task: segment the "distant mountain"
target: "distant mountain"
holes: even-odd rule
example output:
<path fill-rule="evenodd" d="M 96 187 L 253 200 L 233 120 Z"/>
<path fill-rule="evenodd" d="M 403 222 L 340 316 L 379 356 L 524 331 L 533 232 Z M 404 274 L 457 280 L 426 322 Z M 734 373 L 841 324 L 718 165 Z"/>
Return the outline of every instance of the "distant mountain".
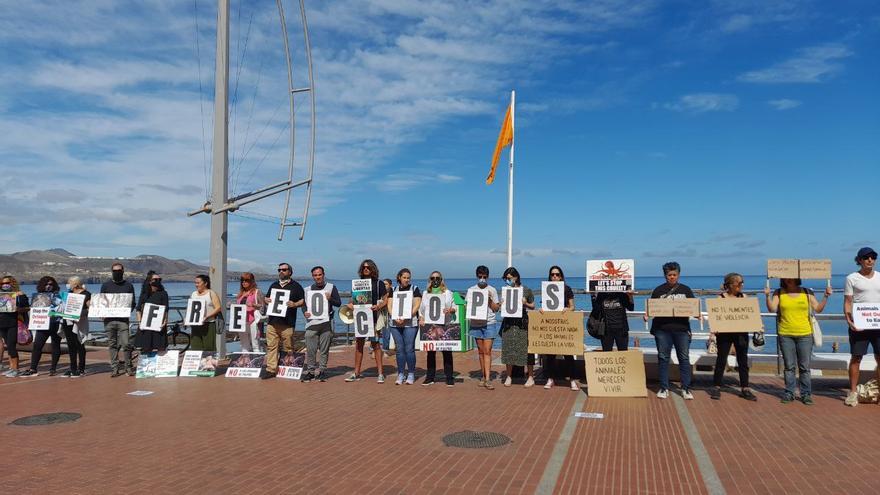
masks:
<path fill-rule="evenodd" d="M 34 283 L 40 278 L 47 275 L 54 276 L 62 285 L 68 276 L 78 275 L 87 283 L 98 283 L 110 279 L 112 264 L 118 262 L 124 264 L 127 278 L 134 281 L 142 280 L 149 270 L 155 270 L 167 281 L 191 281 L 196 275 L 208 273 L 208 268 L 183 259 L 172 260 L 161 256 L 145 254 L 131 258 L 89 257 L 77 256 L 64 249 L 57 248 L 46 250 L 32 250 L 0 255 L 0 274 L 12 274 L 22 283 Z M 229 272 L 230 279 L 238 279 L 240 272 Z M 258 273 L 256 278 L 264 279 L 272 276 Z"/>

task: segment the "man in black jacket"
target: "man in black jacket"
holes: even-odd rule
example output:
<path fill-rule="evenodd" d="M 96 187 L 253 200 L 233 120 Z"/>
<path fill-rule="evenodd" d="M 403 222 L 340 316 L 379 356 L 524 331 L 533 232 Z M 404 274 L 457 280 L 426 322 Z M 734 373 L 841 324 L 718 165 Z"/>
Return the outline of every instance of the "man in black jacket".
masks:
<path fill-rule="evenodd" d="M 130 343 L 129 322 L 130 317 L 103 318 L 105 331 L 109 340 L 109 348 L 111 372 L 111 378 L 119 376 L 126 372 L 129 376 L 135 376 L 135 370 L 132 363 L 132 353 L 133 347 Z M 111 268 L 112 272 L 112 280 L 103 283 L 101 287 L 101 293 L 124 294 L 131 294 L 131 310 L 135 309 L 135 294 L 133 285 L 124 278 L 124 266 L 120 263 L 114 263 Z M 120 348 L 124 351 L 125 371 L 119 369 L 119 363 L 118 356 Z"/>
<path fill-rule="evenodd" d="M 286 292 L 288 296 L 284 316 L 268 316 L 268 326 L 266 330 L 267 343 L 266 364 L 266 369 L 261 378 L 266 379 L 276 377 L 279 355 L 279 344 L 283 345 L 285 352 L 293 353 L 293 330 L 296 323 L 297 313 L 296 308 L 305 306 L 304 291 L 301 285 L 292 279 L 292 267 L 287 263 L 280 263 L 278 269 L 279 280 L 273 283 L 266 292 L 267 313 L 275 312 L 273 306 L 282 304 L 280 296 L 278 302 L 272 301 L 273 289 L 278 296 L 279 291 Z"/>

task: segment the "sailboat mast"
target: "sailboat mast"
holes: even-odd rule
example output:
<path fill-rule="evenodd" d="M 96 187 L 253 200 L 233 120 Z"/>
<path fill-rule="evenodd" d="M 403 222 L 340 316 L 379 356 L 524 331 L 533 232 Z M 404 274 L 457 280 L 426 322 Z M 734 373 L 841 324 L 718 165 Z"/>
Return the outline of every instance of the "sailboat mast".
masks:
<path fill-rule="evenodd" d="M 210 252 L 210 277 L 213 282 L 214 289 L 218 294 L 223 309 L 226 304 L 227 268 L 228 210 L 217 211 L 227 204 L 228 196 L 228 116 L 229 50 L 229 0 L 218 0 L 215 89 L 212 176 Z M 226 341 L 225 334 L 222 330 L 215 335 L 217 350 L 223 358 L 226 352 Z"/>

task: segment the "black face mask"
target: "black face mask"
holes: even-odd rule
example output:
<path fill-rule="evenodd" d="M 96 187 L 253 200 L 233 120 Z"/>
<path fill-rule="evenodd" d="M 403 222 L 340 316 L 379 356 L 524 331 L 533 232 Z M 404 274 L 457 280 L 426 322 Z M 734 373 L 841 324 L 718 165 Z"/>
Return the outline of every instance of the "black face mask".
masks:
<path fill-rule="evenodd" d="M 158 287 L 161 286 L 161 281 L 154 280 L 150 282 L 150 285 L 154 287 Z"/>
<path fill-rule="evenodd" d="M 113 270 L 112 273 L 112 278 L 114 282 L 122 282 L 123 280 L 124 275 L 124 271 L 122 270 Z"/>

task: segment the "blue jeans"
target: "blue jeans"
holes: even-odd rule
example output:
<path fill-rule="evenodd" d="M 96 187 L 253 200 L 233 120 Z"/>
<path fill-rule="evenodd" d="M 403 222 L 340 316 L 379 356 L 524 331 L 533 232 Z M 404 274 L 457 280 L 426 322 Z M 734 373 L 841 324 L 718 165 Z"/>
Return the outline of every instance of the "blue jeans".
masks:
<path fill-rule="evenodd" d="M 396 348 L 396 357 L 398 373 L 404 373 L 407 369 L 409 374 L 414 374 L 416 364 L 415 345 L 415 341 L 418 331 L 418 327 L 396 327 L 389 327 L 391 336 L 394 340 Z"/>
<path fill-rule="evenodd" d="M 674 345 L 679 363 L 679 368 L 682 388 L 686 390 L 690 388 L 692 370 L 689 359 L 689 347 L 691 340 L 690 332 L 678 331 L 667 331 L 657 329 L 654 333 L 656 343 L 658 351 L 658 362 L 659 368 L 658 372 L 661 390 L 669 390 L 669 375 L 670 353 L 673 346 Z"/>
<path fill-rule="evenodd" d="M 813 350 L 813 339 L 812 335 L 800 336 L 802 337 L 779 336 L 779 340 L 783 358 L 784 364 L 785 393 L 793 397 L 795 392 L 795 383 L 796 379 L 795 370 L 797 366 L 799 373 L 799 379 L 798 379 L 801 397 L 811 395 L 811 375 L 810 371 L 812 348 Z"/>

